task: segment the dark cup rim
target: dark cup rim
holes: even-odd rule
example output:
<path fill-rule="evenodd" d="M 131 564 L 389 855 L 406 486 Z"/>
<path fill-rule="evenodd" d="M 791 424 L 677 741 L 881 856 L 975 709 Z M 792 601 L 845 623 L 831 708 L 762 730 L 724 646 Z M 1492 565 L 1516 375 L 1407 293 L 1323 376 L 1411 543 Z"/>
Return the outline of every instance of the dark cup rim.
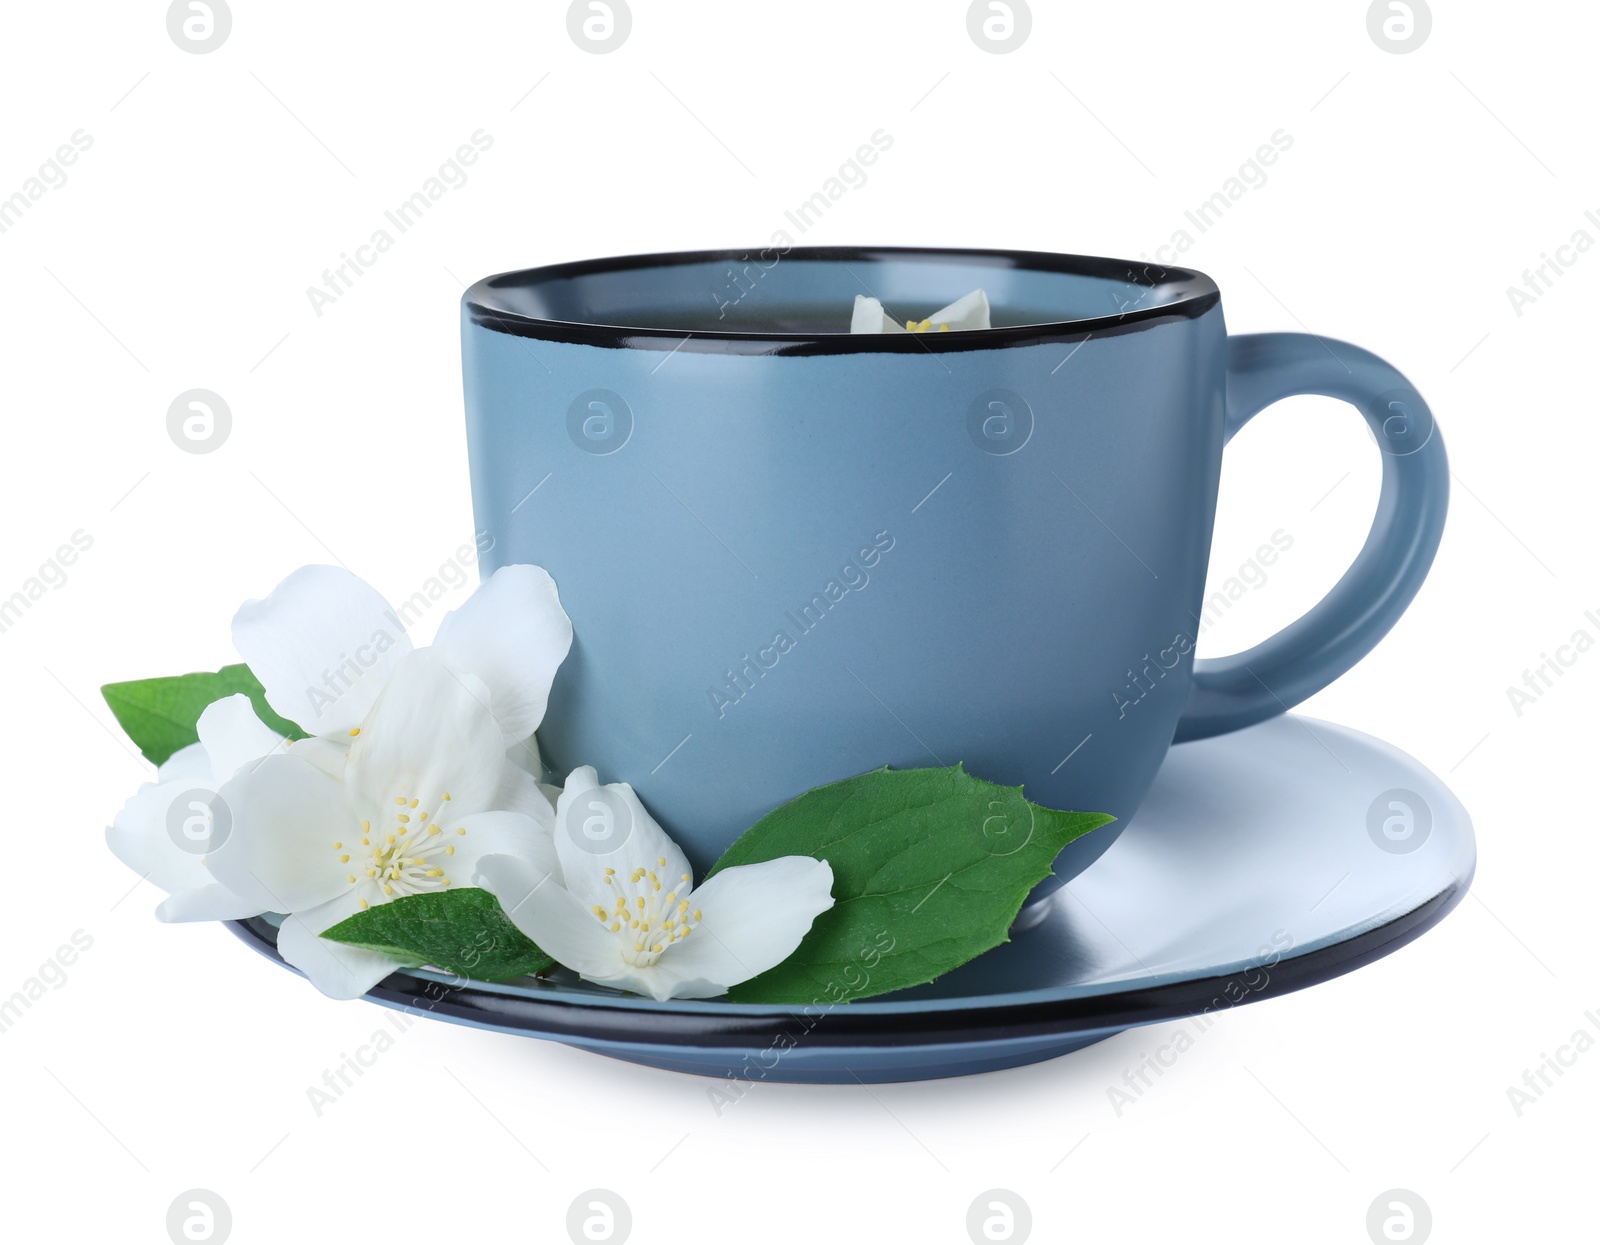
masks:
<path fill-rule="evenodd" d="M 771 248 L 648 253 L 569 262 L 494 274 L 473 284 L 462 297 L 463 310 L 472 324 L 494 331 L 532 339 L 614 348 L 789 356 L 802 355 L 952 353 L 1054 343 L 1078 343 L 1201 316 L 1221 302 L 1215 281 L 1198 271 L 1147 262 L 1058 253 L 999 249 L 870 246 L 866 247 L 788 247 L 775 262 L 855 262 L 865 264 L 880 260 L 968 263 L 976 269 L 1014 268 L 1097 278 L 1125 284 L 1150 295 L 1132 295 L 1123 309 L 1105 315 L 950 333 L 882 334 L 763 332 L 677 329 L 591 323 L 534 317 L 510 308 L 497 292 L 510 287 L 630 269 L 659 268 L 712 262 L 747 263 Z"/>

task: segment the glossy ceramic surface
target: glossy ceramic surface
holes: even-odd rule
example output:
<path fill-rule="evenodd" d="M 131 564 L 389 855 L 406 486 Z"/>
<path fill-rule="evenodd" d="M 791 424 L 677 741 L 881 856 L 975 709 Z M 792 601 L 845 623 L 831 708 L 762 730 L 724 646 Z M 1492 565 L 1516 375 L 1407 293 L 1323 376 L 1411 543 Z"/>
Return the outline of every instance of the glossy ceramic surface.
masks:
<path fill-rule="evenodd" d="M 548 981 L 463 984 L 429 971 L 399 972 L 368 995 L 375 1002 L 438 1019 L 554 1040 L 633 1062 L 734 1080 L 815 1082 L 896 1081 L 982 1072 L 1055 1057 L 1135 1025 L 1215 1013 L 1327 980 L 1398 949 L 1440 920 L 1466 894 L 1476 859 L 1470 818 L 1446 786 L 1414 760 L 1377 739 L 1337 726 L 1288 714 L 1240 732 L 1172 748 L 1143 807 L 1111 852 L 1048 901 L 1041 920 L 1006 944 L 926 987 L 830 1008 L 761 1007 L 710 1001 L 659 1003 L 585 984 L 563 973 Z M 276 960 L 271 923 L 261 919 L 234 924 L 239 935 Z"/>
<path fill-rule="evenodd" d="M 463 343 L 473 495 L 486 573 L 508 562 L 535 562 L 553 573 L 578 636 L 553 690 L 540 741 L 556 771 L 592 763 L 605 781 L 629 781 L 700 870 L 764 813 L 811 788 L 880 766 L 964 765 L 1049 807 L 1113 813 L 1120 821 L 1069 846 L 1056 876 L 1070 879 L 1110 846 L 1144 798 L 1171 741 L 1236 729 L 1279 712 L 1331 681 L 1385 634 L 1418 588 L 1438 542 L 1448 488 L 1444 452 L 1425 404 L 1399 373 L 1359 348 L 1292 333 L 1229 338 L 1216 288 L 1203 274 L 1080 257 L 983 251 L 794 250 L 752 271 L 734 254 L 635 257 L 509 274 L 477 283 L 463 299 Z M 1372 536 L 1352 570 L 1313 613 L 1248 654 L 1194 663 L 1224 441 L 1260 408 L 1295 392 L 1329 393 L 1358 405 L 1384 451 L 1384 488 Z M 934 308 L 979 285 L 988 290 L 998 326 L 990 331 L 860 336 L 845 332 L 854 295 L 872 292 L 892 307 Z"/>

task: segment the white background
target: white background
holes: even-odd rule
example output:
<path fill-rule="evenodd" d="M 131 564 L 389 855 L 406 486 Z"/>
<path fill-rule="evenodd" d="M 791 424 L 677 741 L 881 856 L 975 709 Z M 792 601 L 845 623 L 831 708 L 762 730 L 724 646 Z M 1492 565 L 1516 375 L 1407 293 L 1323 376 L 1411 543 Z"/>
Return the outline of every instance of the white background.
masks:
<path fill-rule="evenodd" d="M 1600 209 L 1591 108 L 1594 6 L 1436 3 L 1431 37 L 1401 56 L 1369 39 L 1364 1 L 1035 5 L 1032 37 L 1007 56 L 975 47 L 962 0 L 634 3 L 632 37 L 611 55 L 585 54 L 567 35 L 564 3 L 344 4 L 235 0 L 231 37 L 201 56 L 169 40 L 161 2 L 8 6 L 0 46 L 0 196 L 11 194 L 81 128 L 94 144 L 0 239 L 0 334 L 6 415 L 0 596 L 10 595 L 80 528 L 94 544 L 0 641 L 5 769 L 0 997 L 20 987 L 79 929 L 94 945 L 0 1040 L 10 1238 L 162 1241 L 172 1198 L 198 1186 L 227 1199 L 237 1241 L 428 1239 L 469 1226 L 485 1240 L 560 1240 L 572 1197 L 600 1185 L 628 1200 L 637 1241 L 791 1239 L 962 1241 L 973 1196 L 999 1186 L 1027 1199 L 1039 1240 L 1362 1242 L 1372 1199 L 1399 1186 L 1428 1201 L 1439 1241 L 1553 1240 L 1590 1209 L 1600 1054 L 1587 1052 L 1519 1118 L 1505 1092 L 1600 1010 L 1593 934 L 1595 701 L 1600 655 L 1586 655 L 1519 717 L 1505 692 L 1600 610 L 1593 546 L 1597 253 L 1589 252 L 1519 317 L 1505 292 Z M 1294 140 L 1267 178 L 1178 259 L 1217 278 L 1234 331 L 1307 328 L 1381 352 L 1429 397 L 1447 439 L 1456 485 L 1442 552 L 1416 605 L 1377 651 L 1305 710 L 1386 738 L 1446 777 L 1475 816 L 1482 858 L 1473 894 L 1439 928 L 1388 960 L 1303 993 L 1231 1011 L 1135 1107 L 1116 1114 L 1106 1092 L 1164 1033 L 1136 1031 L 1043 1066 L 948 1082 L 874 1088 L 759 1086 L 719 1117 L 703 1081 L 635 1068 L 541 1043 L 419 1022 L 321 1119 L 306 1090 L 389 1020 L 378 1008 L 327 1001 L 214 926 L 159 926 L 156 895 L 104 851 L 101 828 L 146 773 L 97 697 L 100 683 L 226 663 L 230 613 L 300 563 L 339 559 L 400 600 L 472 537 L 460 395 L 457 302 L 463 283 L 508 268 L 629 251 L 759 245 L 879 127 L 894 145 L 802 241 L 1021 247 L 1134 257 L 1154 251 L 1278 129 Z M 1301 398 L 1258 418 L 1228 451 L 1212 575 L 1233 573 L 1279 527 L 1294 547 L 1203 642 L 1213 655 L 1264 638 L 1320 596 L 1358 548 L 1375 503 L 1380 458 L 1349 409 Z M 319 318 L 305 292 L 479 128 L 494 144 L 443 201 Z M 194 386 L 225 397 L 234 428 L 215 453 L 188 455 L 167 438 L 167 405 Z"/>

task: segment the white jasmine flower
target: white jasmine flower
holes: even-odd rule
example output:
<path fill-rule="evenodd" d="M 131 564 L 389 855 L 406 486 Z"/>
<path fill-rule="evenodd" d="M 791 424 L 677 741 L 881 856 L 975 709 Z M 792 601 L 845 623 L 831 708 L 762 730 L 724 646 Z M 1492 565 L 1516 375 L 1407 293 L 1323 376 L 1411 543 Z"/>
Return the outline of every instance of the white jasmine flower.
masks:
<path fill-rule="evenodd" d="M 397 612 L 371 587 L 349 571 L 327 566 L 306 566 L 290 574 L 267 598 L 242 605 L 233 622 L 234 645 L 264 688 L 267 701 L 275 711 L 313 735 L 336 735 L 356 729 L 368 714 L 399 662 L 414 648 L 402 618 L 410 603 Z M 444 615 L 432 646 L 456 671 L 476 675 L 488 689 L 488 707 L 512 745 L 529 741 L 544 715 L 552 679 L 571 646 L 572 628 L 549 573 L 534 565 L 509 565 L 490 575 L 461 607 Z"/>
<path fill-rule="evenodd" d="M 856 295 L 853 309 L 851 334 L 865 334 L 990 329 L 990 307 L 984 290 L 977 289 L 919 321 L 907 320 L 903 325 L 888 316 L 878 298 Z"/>
<path fill-rule="evenodd" d="M 779 964 L 794 952 L 818 915 L 832 906 L 832 870 L 826 862 L 798 855 L 722 870 L 696 888 L 686 857 L 644 808 L 629 784 L 598 785 L 594 768 L 582 766 L 571 774 L 556 806 L 555 861 L 542 869 L 536 861 L 489 854 L 479 858 L 476 882 L 496 895 L 515 925 L 552 957 L 590 981 L 651 996 L 656 999 L 712 997 Z"/>
<path fill-rule="evenodd" d="M 236 773 L 285 748 L 286 740 L 259 720 L 248 697 L 241 694 L 218 700 L 204 710 L 196 726 L 199 742 L 179 750 L 158 768 L 155 782 L 144 784 L 119 812 L 106 833 L 108 846 L 121 861 L 169 894 L 155 911 L 162 921 L 228 920 L 258 915 L 264 907 L 234 893 L 211 876 L 207 859 L 213 840 L 225 840 L 232 827 L 229 809 L 216 803 L 215 794 Z M 328 747 L 315 741 L 304 741 L 305 755 L 329 763 Z"/>
<path fill-rule="evenodd" d="M 388 957 L 318 937 L 335 923 L 378 902 L 468 884 L 478 857 L 492 852 L 553 869 L 553 789 L 542 786 L 533 732 L 543 717 L 555 672 L 571 646 L 572 630 L 550 576 L 539 567 L 516 565 L 497 570 L 459 609 L 444 616 L 432 647 L 415 649 L 397 612 L 354 574 L 330 567 L 306 567 L 289 575 L 266 600 L 245 603 L 234 619 L 234 638 L 274 709 L 314 736 L 290 745 L 257 718 L 247 696 L 230 696 L 207 707 L 196 725 L 200 742 L 173 755 L 118 815 L 106 834 L 113 853 L 171 894 L 157 910 L 164 921 L 235 919 L 272 911 L 288 914 L 279 934 L 279 953 L 335 998 L 360 995 L 399 965 Z"/>
<path fill-rule="evenodd" d="M 555 810 L 531 775 L 508 760 L 502 727 L 488 707 L 492 697 L 484 679 L 455 667 L 436 647 L 409 652 L 388 665 L 383 691 L 358 726 L 348 729 L 348 757 L 337 770 L 301 756 L 302 743 L 243 768 L 221 786 L 220 796 L 231 813 L 231 832 L 206 860 L 212 875 L 253 910 L 289 913 L 279 932 L 278 951 L 326 994 L 338 998 L 359 997 L 400 964 L 380 953 L 323 939 L 320 933 L 355 913 L 398 898 L 469 885 L 479 859 L 490 853 L 546 870 L 554 866 L 551 830 Z M 519 686 L 516 671 L 501 667 L 512 687 Z M 297 661 L 284 660 L 279 678 Z M 516 710 L 527 720 L 526 699 Z"/>

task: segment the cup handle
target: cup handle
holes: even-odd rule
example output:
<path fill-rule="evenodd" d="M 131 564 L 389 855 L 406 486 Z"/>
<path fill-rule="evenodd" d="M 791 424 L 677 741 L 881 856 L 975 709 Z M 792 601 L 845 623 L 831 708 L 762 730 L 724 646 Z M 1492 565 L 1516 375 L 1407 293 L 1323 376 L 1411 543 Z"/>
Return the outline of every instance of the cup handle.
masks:
<path fill-rule="evenodd" d="M 1361 410 L 1383 455 L 1382 484 L 1376 515 L 1366 542 L 1347 572 L 1316 606 L 1274 636 L 1239 654 L 1195 661 L 1190 695 L 1173 742 L 1198 739 L 1239 729 L 1275 716 L 1327 686 L 1369 652 L 1396 622 L 1419 590 L 1439 546 L 1448 505 L 1449 473 L 1445 449 L 1428 406 L 1401 373 L 1375 355 L 1348 344 L 1297 332 L 1230 336 L 1226 390 L 1226 438 L 1230 438 L 1261 410 L 1290 395 L 1315 394 L 1341 399 Z"/>

